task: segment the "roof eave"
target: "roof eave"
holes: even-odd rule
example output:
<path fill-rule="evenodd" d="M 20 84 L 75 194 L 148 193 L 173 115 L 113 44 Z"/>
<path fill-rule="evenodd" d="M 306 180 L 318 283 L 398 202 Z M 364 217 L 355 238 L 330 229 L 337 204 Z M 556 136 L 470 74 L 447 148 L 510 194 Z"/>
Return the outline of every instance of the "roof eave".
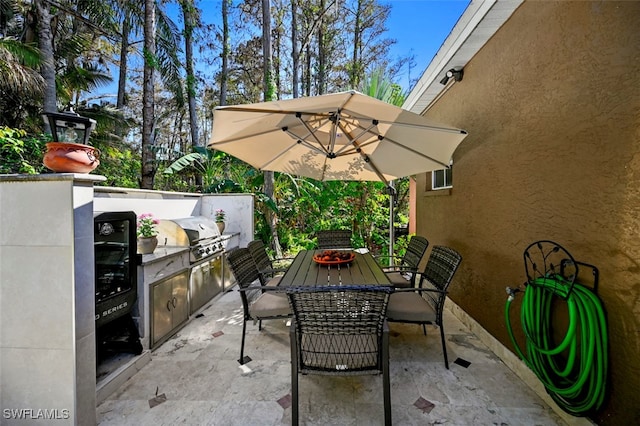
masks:
<path fill-rule="evenodd" d="M 509 18 L 525 0 L 481 0 L 471 2 L 458 21 L 440 48 L 419 80 L 408 95 L 402 107 L 417 114 L 423 114 L 433 102 L 448 85 L 443 86 L 440 82 L 445 75 L 446 71 L 452 68 L 463 68 Z"/>

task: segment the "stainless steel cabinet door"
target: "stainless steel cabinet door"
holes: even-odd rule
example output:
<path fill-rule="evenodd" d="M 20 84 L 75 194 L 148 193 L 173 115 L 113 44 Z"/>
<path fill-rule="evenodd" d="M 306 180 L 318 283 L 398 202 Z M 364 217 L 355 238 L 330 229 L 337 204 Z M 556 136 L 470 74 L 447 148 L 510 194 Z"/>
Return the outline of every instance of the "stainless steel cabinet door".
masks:
<path fill-rule="evenodd" d="M 152 288 L 152 319 L 151 326 L 152 340 L 151 345 L 153 346 L 172 330 L 172 293 L 173 284 L 171 279 L 169 279 L 155 284 Z"/>
<path fill-rule="evenodd" d="M 215 296 L 221 292 L 222 288 L 222 255 L 194 266 L 191 273 L 190 306 L 190 313 L 193 314 L 208 302 Z"/>
<path fill-rule="evenodd" d="M 152 294 L 152 312 L 151 333 L 152 339 L 151 346 L 153 347 L 170 337 L 177 328 L 188 320 L 188 298 L 189 271 L 187 270 L 172 277 L 159 282 L 153 285 L 151 290 Z"/>
<path fill-rule="evenodd" d="M 173 318 L 172 316 L 173 328 L 175 328 L 187 321 L 189 316 L 188 301 L 189 272 L 187 271 L 173 278 L 172 296 Z"/>

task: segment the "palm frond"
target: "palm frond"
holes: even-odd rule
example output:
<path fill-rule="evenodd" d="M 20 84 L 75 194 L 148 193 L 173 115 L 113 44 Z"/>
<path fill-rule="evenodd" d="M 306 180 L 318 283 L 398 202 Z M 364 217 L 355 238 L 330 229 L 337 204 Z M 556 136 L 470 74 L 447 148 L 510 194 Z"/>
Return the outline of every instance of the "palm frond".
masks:
<path fill-rule="evenodd" d="M 40 62 L 40 58 L 39 51 L 31 45 L 23 44 L 12 38 L 0 38 L 0 90 L 7 96 L 11 93 L 35 97 L 41 96 L 44 89 L 44 80 L 34 67 L 38 66 Z"/>

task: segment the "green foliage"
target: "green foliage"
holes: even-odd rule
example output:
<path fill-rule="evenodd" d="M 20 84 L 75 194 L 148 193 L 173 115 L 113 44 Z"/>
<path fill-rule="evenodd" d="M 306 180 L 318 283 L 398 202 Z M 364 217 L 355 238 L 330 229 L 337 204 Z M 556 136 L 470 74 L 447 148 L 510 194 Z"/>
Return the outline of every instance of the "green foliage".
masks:
<path fill-rule="evenodd" d="M 407 92 L 402 90 L 400 86 L 392 81 L 383 68 L 377 68 L 362 80 L 358 88 L 359 91 L 364 94 L 396 106 L 402 106 L 407 96 Z"/>
<path fill-rule="evenodd" d="M 97 142 L 92 144 L 99 149 L 101 153 L 100 158 L 101 163 L 96 170 L 97 173 L 107 178 L 106 182 L 97 183 L 97 185 L 108 186 L 113 186 L 129 188 L 139 188 L 140 184 L 139 179 L 139 173 L 141 166 L 140 157 L 139 153 L 126 146 L 115 147 L 115 146 Z"/>
<path fill-rule="evenodd" d="M 156 51 L 152 54 L 134 43 L 128 46 L 130 53 L 144 58 L 143 63 L 162 74 L 162 81 L 156 81 L 153 142 L 145 145 L 145 160 L 151 144 L 156 189 L 190 192 L 242 192 L 256 194 L 255 227 L 257 236 L 269 242 L 272 236 L 265 215 L 271 212 L 277 213 L 277 230 L 282 246 L 290 253 L 315 246 L 315 233 L 321 229 L 346 228 L 353 230 L 353 243 L 377 251 L 385 251 L 388 238 L 389 201 L 383 184 L 372 182 L 321 182 L 280 173 L 274 174 L 274 195 L 266 196 L 263 173 L 226 154 L 199 147 L 191 148 L 184 105 L 184 89 L 199 101 L 198 120 L 202 119 L 201 138 L 206 139 L 210 130 L 210 112 L 217 103 L 221 80 L 227 82 L 224 104 L 239 104 L 288 97 L 293 91 L 291 84 L 290 46 L 283 35 L 289 33 L 292 16 L 277 4 L 272 8 L 274 61 L 264 89 L 261 26 L 258 1 L 232 2 L 229 18 L 234 26 L 229 63 L 222 76 L 218 72 L 221 36 L 213 26 L 202 25 L 196 3 L 190 0 L 180 0 L 180 6 L 195 18 L 196 27 L 185 26 L 184 33 L 191 34 L 207 71 L 185 78 L 181 68 L 180 31 L 166 14 L 166 2 L 156 2 Z M 108 178 L 101 186 L 139 187 L 142 166 L 140 142 L 142 133 L 141 70 L 130 67 L 127 71 L 127 98 L 123 112 L 130 120 L 112 113 L 103 103 L 99 108 L 89 108 L 86 96 L 108 81 L 109 64 L 121 64 L 118 54 L 122 17 L 127 12 L 134 26 L 130 35 L 140 36 L 142 10 L 137 3 L 79 2 L 76 14 L 54 7 L 53 60 L 56 72 L 58 107 L 71 102 L 78 113 L 96 119 L 99 125 L 91 138 L 92 144 L 101 151 L 100 165 L 96 172 Z M 308 95 L 344 90 L 351 80 L 355 86 L 373 66 L 389 69 L 388 49 L 393 41 L 384 38 L 385 24 L 390 7 L 368 0 L 363 2 L 339 4 L 345 13 L 334 15 L 335 7 L 315 2 L 294 2 L 297 21 L 298 92 Z M 0 171 L 27 173 L 46 171 L 41 164 L 46 139 L 26 136 L 42 132 L 42 80 L 34 67 L 40 63 L 40 52 L 21 35 L 36 33 L 24 11 L 11 9 L 15 17 L 2 15 L 0 24 L 3 34 L 14 38 L 0 40 L 0 61 L 13 66 L 2 71 L 10 77 L 0 83 L 12 82 L 20 90 L 4 91 L 0 101 L 0 125 L 10 125 L 0 132 L 1 147 Z M 395 105 L 402 104 L 400 87 L 390 83 L 382 70 L 363 83 L 376 87 L 375 91 L 359 90 Z M 406 197 L 400 196 L 396 221 L 406 221 Z M 406 194 L 397 181 L 398 194 Z M 26 129 L 26 134 L 14 128 Z M 178 158 L 176 152 L 186 153 Z"/>
<path fill-rule="evenodd" d="M 26 131 L 7 127 L 0 127 L 0 173 L 12 173 L 35 174 L 45 171 L 46 169 L 42 164 L 42 160 L 45 150 L 45 144 L 50 140 L 43 135 L 38 137 L 28 136 Z"/>
<path fill-rule="evenodd" d="M 194 147 L 192 152 L 184 155 L 176 160 L 164 169 L 163 173 L 167 175 L 181 174 L 183 175 L 193 171 L 202 177 L 202 192 L 227 192 L 223 189 L 233 187 L 233 183 L 223 183 L 224 179 L 225 158 L 226 154 L 202 147 Z"/>

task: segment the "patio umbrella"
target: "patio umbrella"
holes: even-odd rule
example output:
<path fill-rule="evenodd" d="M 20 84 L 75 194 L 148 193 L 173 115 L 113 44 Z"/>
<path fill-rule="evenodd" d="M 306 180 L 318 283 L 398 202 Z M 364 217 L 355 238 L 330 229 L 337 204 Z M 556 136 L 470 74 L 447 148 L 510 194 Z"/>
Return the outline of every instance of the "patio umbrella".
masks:
<path fill-rule="evenodd" d="M 466 135 L 465 131 L 433 122 L 419 115 L 354 91 L 332 94 L 242 105 L 217 107 L 214 111 L 212 137 L 208 146 L 225 152 L 261 170 L 275 171 L 313 178 L 320 181 L 337 180 L 383 181 L 395 193 L 390 183 L 393 179 L 448 167 L 453 153 Z M 393 224 L 391 223 L 391 244 L 393 244 Z"/>
<path fill-rule="evenodd" d="M 232 155 L 259 169 L 283 172 L 323 181 L 332 180 L 390 181 L 396 178 L 448 167 L 453 152 L 466 135 L 465 131 L 438 124 L 419 115 L 354 91 L 333 94 L 243 105 L 217 107 L 214 112 L 212 136 L 209 146 Z"/>

